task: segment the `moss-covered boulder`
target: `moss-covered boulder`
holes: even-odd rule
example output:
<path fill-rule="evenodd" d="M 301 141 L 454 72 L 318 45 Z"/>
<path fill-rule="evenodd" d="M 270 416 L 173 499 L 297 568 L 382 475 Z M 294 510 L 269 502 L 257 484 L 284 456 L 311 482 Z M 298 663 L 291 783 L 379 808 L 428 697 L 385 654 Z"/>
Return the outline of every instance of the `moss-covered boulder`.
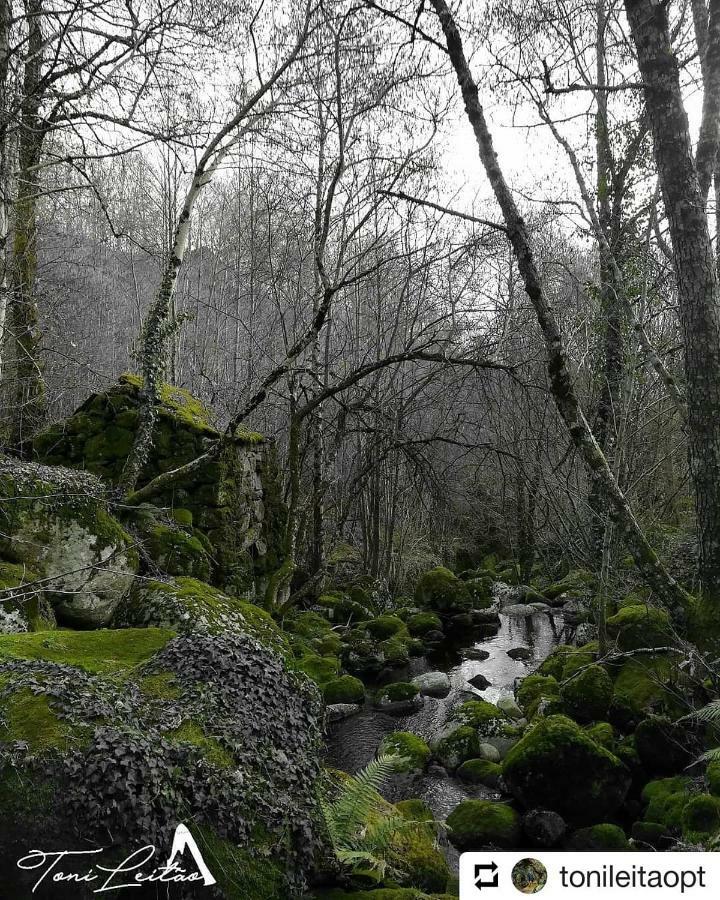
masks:
<path fill-rule="evenodd" d="M 502 772 L 502 766 L 496 763 L 486 759 L 471 759 L 462 763 L 457 770 L 456 774 L 459 779 L 470 784 L 481 784 L 493 788 L 498 788 Z"/>
<path fill-rule="evenodd" d="M 423 698 L 416 686 L 407 682 L 394 682 L 379 689 L 376 695 L 375 704 L 382 711 L 398 715 L 409 714 L 418 710 L 423 704 Z"/>
<path fill-rule="evenodd" d="M 461 852 L 481 850 L 486 847 L 493 847 L 505 849 L 511 849 L 519 845 L 521 837 L 521 820 L 517 812 L 511 806 L 501 803 L 483 800 L 468 800 L 460 803 L 450 814 L 447 819 L 448 837 L 452 844 Z"/>
<path fill-rule="evenodd" d="M 218 589 L 196 579 L 187 577 L 179 577 L 168 581 L 139 580 L 124 601 L 118 606 L 113 618 L 113 625 L 118 628 L 151 626 L 171 629 L 180 633 L 203 631 L 213 634 L 232 633 L 247 633 L 285 656 L 288 652 L 287 640 L 268 613 L 250 602 L 226 595 Z"/>
<path fill-rule="evenodd" d="M 430 632 L 442 629 L 442 622 L 438 615 L 432 612 L 417 612 L 408 617 L 406 624 L 411 635 L 415 637 L 423 637 Z"/>
<path fill-rule="evenodd" d="M 337 678 L 334 678 L 326 683 L 323 688 L 323 695 L 324 699 L 327 704 L 363 704 L 365 700 L 365 689 L 361 680 L 349 675 L 344 675 Z"/>
<path fill-rule="evenodd" d="M 607 632 L 610 639 L 615 641 L 621 650 L 634 650 L 640 648 L 655 648 L 671 646 L 674 640 L 669 614 L 664 610 L 644 604 L 622 607 L 615 615 L 608 618 L 607 623 Z"/>
<path fill-rule="evenodd" d="M 51 851 L 86 846 L 103 846 L 103 863 L 112 864 L 145 844 L 156 844 L 163 859 L 168 857 L 175 824 L 183 821 L 193 832 L 226 897 L 251 900 L 283 900 L 299 887 L 311 862 L 320 743 L 319 700 L 312 686 L 288 671 L 276 654 L 247 635 L 194 633 L 178 637 L 164 628 L 80 632 L 64 631 L 0 636 L 0 838 L 2 842 L 3 888 L 9 896 L 28 896 L 37 875 L 19 870 L 14 862 L 35 846 Z M 72 895 L 84 899 L 83 886 L 75 887 Z"/>
<path fill-rule="evenodd" d="M 561 579 L 553 583 L 540 586 L 539 589 L 547 600 L 555 601 L 561 598 L 567 599 L 584 598 L 591 595 L 597 584 L 597 580 L 593 573 L 583 569 L 571 571 Z"/>
<path fill-rule="evenodd" d="M 415 600 L 420 607 L 434 611 L 443 616 L 449 616 L 469 612 L 473 607 L 473 598 L 465 583 L 456 576 L 447 568 L 439 566 L 420 576 L 416 585 L 415 594 Z"/>
<path fill-rule="evenodd" d="M 631 850 L 631 846 L 625 833 L 619 826 L 609 823 L 602 823 L 578 830 L 571 834 L 568 840 L 566 849 L 579 852 L 587 851 L 604 852 L 619 852 Z"/>
<path fill-rule="evenodd" d="M 630 774 L 626 766 L 611 752 L 597 743 L 573 721 L 564 716 L 558 715 L 540 719 L 507 754 L 503 764 L 503 776 L 511 793 L 526 808 L 540 807 L 554 810 L 570 821 L 581 823 L 596 822 L 611 814 L 621 805 L 630 786 Z"/>
<path fill-rule="evenodd" d="M 142 535 L 144 547 L 150 558 L 161 570 L 169 575 L 188 576 L 204 581 L 209 581 L 212 569 L 210 555 L 206 546 L 198 535 L 193 534 L 176 524 L 159 522 L 153 524 Z"/>
<path fill-rule="evenodd" d="M 705 844 L 720 833 L 720 798 L 707 794 L 699 794 L 690 798 L 683 810 L 682 817 L 682 828 L 684 839 L 693 844 Z"/>
<path fill-rule="evenodd" d="M 477 758 L 480 754 L 480 742 L 476 728 L 466 725 L 456 727 L 450 726 L 442 732 L 432 744 L 433 757 L 444 767 L 450 771 L 454 771 L 465 761 L 473 758 Z"/>
<path fill-rule="evenodd" d="M 635 729 L 634 736 L 635 748 L 642 763 L 650 773 L 671 773 L 683 769 L 692 759 L 692 749 L 687 728 L 675 723 L 665 717 L 652 715 L 642 720 Z"/>
<path fill-rule="evenodd" d="M 42 579 L 42 595 L 52 606 L 60 623 L 81 627 L 101 627 L 109 622 L 117 606 L 130 589 L 140 562 L 131 537 L 109 511 L 105 488 L 96 477 L 68 469 L 5 460 L 0 462 L 0 558 L 7 562 L 19 564 Z"/>
<path fill-rule="evenodd" d="M 404 634 L 406 631 L 406 625 L 399 617 L 392 615 L 383 615 L 364 623 L 365 630 L 369 633 L 371 637 L 381 640 L 387 639 L 399 634 Z"/>
<path fill-rule="evenodd" d="M 419 736 L 410 732 L 392 732 L 384 737 L 378 750 L 378 755 L 391 755 L 407 759 L 406 771 L 425 770 L 431 756 L 430 746 Z"/>
<path fill-rule="evenodd" d="M 543 701 L 559 700 L 560 686 L 556 678 L 551 675 L 534 674 L 522 679 L 516 690 L 517 702 L 527 717 L 533 717 Z"/>
<path fill-rule="evenodd" d="M 496 706 L 488 701 L 480 700 L 468 700 L 453 709 L 450 716 L 450 720 L 460 725 L 472 727 L 481 738 L 491 737 L 506 734 L 511 726 L 509 718 Z"/>
<path fill-rule="evenodd" d="M 214 451 L 192 473 L 178 479 L 152 498 L 160 507 L 183 511 L 181 517 L 211 544 L 212 582 L 233 593 L 245 595 L 281 564 L 282 536 L 286 514 L 282 499 L 273 447 L 258 434 L 242 431 L 231 437 L 222 435 L 213 425 L 209 411 L 186 390 L 164 384 L 150 454 L 138 480 L 141 487 L 157 476 Z M 33 453 L 42 462 L 87 470 L 114 484 L 118 480 L 131 447 L 137 426 L 142 379 L 129 373 L 106 391 L 91 395 L 71 417 L 53 425 L 33 439 Z M 197 568 L 176 574 L 206 575 Z"/>
<path fill-rule="evenodd" d="M 560 693 L 561 699 L 567 712 L 571 717 L 580 722 L 590 722 L 604 719 L 607 714 L 613 694 L 613 683 L 605 669 L 598 665 L 593 664 L 583 669 L 574 677 L 563 684 Z"/>
<path fill-rule="evenodd" d="M 660 824 L 673 833 L 677 834 L 681 831 L 683 811 L 691 796 L 692 781 L 688 776 L 679 775 L 673 777 L 658 779 L 648 782 L 643 788 L 641 796 L 642 801 L 645 806 L 644 820 Z"/>
<path fill-rule="evenodd" d="M 614 699 L 623 699 L 635 717 L 639 717 L 650 712 L 669 715 L 674 718 L 681 717 L 687 710 L 685 699 L 694 688 L 688 676 L 678 667 L 678 660 L 674 655 L 663 653 L 645 654 L 627 659 L 616 669 L 614 679 Z"/>

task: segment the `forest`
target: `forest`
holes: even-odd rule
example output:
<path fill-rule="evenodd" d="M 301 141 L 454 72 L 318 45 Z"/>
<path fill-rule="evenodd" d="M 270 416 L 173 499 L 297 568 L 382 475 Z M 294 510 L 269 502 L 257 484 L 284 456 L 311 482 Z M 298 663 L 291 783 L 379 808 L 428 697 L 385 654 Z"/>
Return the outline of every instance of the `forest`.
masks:
<path fill-rule="evenodd" d="M 136 898 L 262 900 L 450 900 L 459 896 L 459 857 L 465 851 L 519 851 L 513 884 L 524 894 L 540 891 L 548 877 L 530 851 L 720 851 L 720 0 L 0 0 L 0 898 L 88 898 L 133 878 Z"/>

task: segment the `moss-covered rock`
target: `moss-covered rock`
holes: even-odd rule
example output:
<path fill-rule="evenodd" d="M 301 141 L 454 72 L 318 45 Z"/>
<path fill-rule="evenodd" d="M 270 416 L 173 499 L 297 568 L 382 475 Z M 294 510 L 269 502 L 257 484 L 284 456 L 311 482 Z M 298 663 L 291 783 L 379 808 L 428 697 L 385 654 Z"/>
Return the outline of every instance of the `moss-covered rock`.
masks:
<path fill-rule="evenodd" d="M 326 682 L 323 688 L 323 695 L 324 699 L 327 704 L 363 704 L 365 700 L 365 689 L 361 680 L 349 675 L 344 675 Z"/>
<path fill-rule="evenodd" d="M 720 796 L 720 760 L 714 760 L 709 762 L 705 773 L 705 777 L 709 793 L 715 796 Z"/>
<path fill-rule="evenodd" d="M 165 572 L 170 575 L 190 576 L 205 581 L 209 580 L 211 573 L 211 565 L 210 558 L 202 542 L 198 537 L 188 533 L 181 528 L 158 522 L 144 536 L 145 547 L 152 560 Z"/>
<path fill-rule="evenodd" d="M 42 579 L 43 594 L 53 607 L 58 620 L 65 624 L 87 627 L 99 627 L 108 623 L 117 605 L 130 589 L 138 568 L 138 556 L 131 538 L 116 519 L 110 515 L 103 485 L 94 477 L 66 469 L 2 460 L 0 467 L 0 557 L 9 562 L 22 565 Z"/>
<path fill-rule="evenodd" d="M 364 623 L 365 630 L 373 637 L 380 640 L 384 640 L 392 637 L 397 634 L 406 632 L 406 627 L 404 622 L 396 616 L 390 615 L 383 615 Z"/>
<path fill-rule="evenodd" d="M 493 583 L 493 579 L 488 576 L 484 576 L 466 580 L 465 582 L 467 589 L 470 594 L 473 609 L 488 609 L 493 605 L 494 601 L 492 593 Z"/>
<path fill-rule="evenodd" d="M 631 849 L 626 833 L 618 826 L 610 823 L 602 823 L 575 831 L 569 838 L 566 849 L 580 852 L 584 851 L 609 852 L 627 851 Z"/>
<path fill-rule="evenodd" d="M 654 780 L 647 783 L 642 790 L 642 800 L 646 807 L 644 817 L 645 821 L 657 823 L 676 833 L 681 830 L 683 811 L 690 798 L 692 781 L 688 776 L 679 775 L 672 777 Z"/>
<path fill-rule="evenodd" d="M 674 640 L 669 616 L 667 611 L 646 605 L 636 605 L 621 608 L 615 615 L 608 618 L 607 623 L 607 632 L 610 639 L 615 641 L 621 650 L 634 650 L 640 648 L 654 648 L 671 646 Z"/>
<path fill-rule="evenodd" d="M 634 736 L 635 747 L 641 761 L 649 772 L 658 773 L 670 773 L 678 771 L 690 762 L 692 754 L 687 731 L 682 725 L 674 723 L 666 717 L 652 715 L 642 720 L 635 729 Z"/>
<path fill-rule="evenodd" d="M 432 745 L 433 756 L 449 771 L 454 771 L 465 761 L 473 758 L 477 758 L 480 754 L 480 742 L 476 728 L 468 725 L 464 725 L 454 728 L 450 726 L 446 731 L 441 733 L 437 740 Z"/>
<path fill-rule="evenodd" d="M 430 759 L 431 755 L 430 746 L 419 736 L 410 732 L 392 732 L 384 737 L 378 750 L 379 755 L 389 755 L 401 757 L 408 760 L 406 771 L 419 770 L 424 770 Z"/>
<path fill-rule="evenodd" d="M 578 569 L 570 572 L 560 580 L 540 588 L 541 592 L 548 600 L 553 601 L 560 597 L 571 598 L 583 598 L 591 595 L 597 584 L 597 580 L 593 573 L 583 569 Z"/>
<path fill-rule="evenodd" d="M 260 435 L 244 431 L 230 437 L 219 433 L 212 425 L 210 414 L 197 399 L 183 389 L 164 384 L 149 457 L 138 482 L 143 485 L 159 475 L 205 455 L 212 448 L 218 449 L 190 474 L 178 479 L 152 499 L 164 508 L 182 510 L 186 521 L 191 517 L 195 535 L 209 541 L 213 565 L 212 582 L 235 594 L 246 595 L 282 562 L 282 538 L 286 513 L 282 498 L 274 450 Z M 119 479 L 137 427 L 142 381 L 138 376 L 125 375 L 107 391 L 90 396 L 71 417 L 50 427 L 33 440 L 33 451 L 40 461 L 89 471 L 113 483 Z M 196 568 L 180 573 L 206 577 L 204 571 Z"/>
<path fill-rule="evenodd" d="M 447 819 L 448 835 L 450 841 L 460 852 L 479 850 L 490 846 L 505 849 L 512 849 L 519 844 L 521 836 L 521 826 L 520 817 L 514 809 L 506 804 L 483 800 L 468 800 L 460 803 L 450 814 Z"/>
<path fill-rule="evenodd" d="M 446 616 L 467 612 L 473 607 L 473 599 L 465 583 L 458 578 L 447 568 L 439 566 L 420 576 L 415 589 L 415 599 L 419 606 Z"/>
<path fill-rule="evenodd" d="M 275 654 L 244 634 L 176 636 L 169 630 L 148 628 L 78 632 L 60 631 L 0 636 L 0 834 L 3 863 L 20 858 L 36 845 L 51 850 L 91 845 L 104 847 L 102 863 L 123 859 L 136 848 L 153 842 L 168 857 L 174 824 L 183 820 L 193 831 L 209 866 L 219 859 L 226 868 L 215 876 L 224 886 L 244 886 L 224 896 L 249 900 L 284 900 L 297 889 L 312 860 L 308 848 L 315 824 L 320 709 L 316 691 L 286 670 Z M 11 865 L 2 878 L 8 897 L 28 895 L 37 875 Z M 72 895 L 85 898 L 82 885 Z"/>
<path fill-rule="evenodd" d="M 667 844 L 669 836 L 669 831 L 664 825 L 655 822 L 641 821 L 637 821 L 632 825 L 631 836 L 633 841 L 641 850 L 650 847 L 654 849 L 661 849 Z"/>
<path fill-rule="evenodd" d="M 595 722 L 594 724 L 587 726 L 585 730 L 592 739 L 597 743 L 611 750 L 613 749 L 615 742 L 615 735 L 612 725 L 608 722 Z"/>
<path fill-rule="evenodd" d="M 560 715 L 540 719 L 507 754 L 503 764 L 503 776 L 511 792 L 520 803 L 527 808 L 539 807 L 554 810 L 568 820 L 581 823 L 597 821 L 614 812 L 622 803 L 630 785 L 630 774 L 626 766 L 614 755 L 598 744 L 572 720 Z"/>
<path fill-rule="evenodd" d="M 480 700 L 468 700 L 453 709 L 450 717 L 452 721 L 464 726 L 470 726 L 477 732 L 480 737 L 489 737 L 504 734 L 510 724 L 508 717 L 496 706 L 488 701 Z"/>
<path fill-rule="evenodd" d="M 502 774 L 502 766 L 486 759 L 470 759 L 460 765 L 456 773 L 458 778 L 463 781 L 472 784 L 482 784 L 492 788 L 497 788 Z"/>
<path fill-rule="evenodd" d="M 442 629 L 442 623 L 438 615 L 432 612 L 418 612 L 408 617 L 407 622 L 407 628 L 412 636 L 416 636 L 423 637 L 429 632 Z"/>
<path fill-rule="evenodd" d="M 666 713 L 676 718 L 687 712 L 682 699 L 691 688 L 683 674 L 678 668 L 676 659 L 667 654 L 644 655 L 625 660 L 616 672 L 614 682 L 615 698 L 624 698 L 633 714 L 637 717 L 649 712 Z"/>
<path fill-rule="evenodd" d="M 551 675 L 534 674 L 526 677 L 520 683 L 516 692 L 517 702 L 525 714 L 530 717 L 534 716 L 541 701 L 558 699 L 560 694 L 560 686 L 556 678 Z"/>
<path fill-rule="evenodd" d="M 37 574 L 29 570 L 25 564 L 11 563 L 0 560 L 0 633 L 13 633 L 31 631 L 50 630 L 56 626 L 55 614 L 49 602 L 46 598 Z"/>
<path fill-rule="evenodd" d="M 610 704 L 613 692 L 613 684 L 607 672 L 601 666 L 591 665 L 582 670 L 574 677 L 562 685 L 560 696 L 567 711 L 570 716 L 580 722 L 588 722 L 600 720 L 606 717 Z"/>
<path fill-rule="evenodd" d="M 376 695 L 375 704 L 381 710 L 395 714 L 408 714 L 415 711 L 423 705 L 423 699 L 417 687 L 411 683 L 405 682 L 394 682 L 379 689 Z"/>
<path fill-rule="evenodd" d="M 691 843 L 704 844 L 720 832 L 720 798 L 709 794 L 700 794 L 689 799 L 682 812 L 682 828 L 684 838 Z"/>

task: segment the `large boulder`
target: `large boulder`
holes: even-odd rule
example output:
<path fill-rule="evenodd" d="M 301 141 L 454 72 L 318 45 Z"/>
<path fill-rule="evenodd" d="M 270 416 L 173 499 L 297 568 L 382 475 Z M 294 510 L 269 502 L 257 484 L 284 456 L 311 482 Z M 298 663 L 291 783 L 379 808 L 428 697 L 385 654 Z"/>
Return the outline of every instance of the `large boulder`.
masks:
<path fill-rule="evenodd" d="M 420 607 L 434 611 L 442 616 L 450 616 L 463 613 L 468 613 L 473 607 L 473 597 L 466 584 L 445 567 L 439 566 L 420 576 L 416 585 L 415 594 L 415 600 Z"/>
<path fill-rule="evenodd" d="M 0 770 L 0 858 L 5 896 L 29 896 L 38 873 L 20 870 L 15 863 L 35 847 L 49 852 L 90 846 L 105 848 L 96 862 L 109 866 L 149 843 L 158 847 L 157 866 L 169 857 L 174 828 L 180 821 L 190 829 L 220 889 L 207 897 L 281 900 L 297 892 L 311 863 L 315 827 L 320 705 L 316 690 L 288 671 L 278 656 L 247 635 L 175 634 L 163 628 L 76 632 L 66 631 L 0 636 Z M 57 897 L 57 884 L 43 884 L 32 896 Z M 72 896 L 84 900 L 95 885 L 73 885 Z"/>
<path fill-rule="evenodd" d="M 668 612 L 662 609 L 643 604 L 624 606 L 607 620 L 607 633 L 609 638 L 615 640 L 619 648 L 626 651 L 642 648 L 655 648 L 671 646 L 674 641 L 673 631 Z"/>
<path fill-rule="evenodd" d="M 560 814 L 567 820 L 583 824 L 604 819 L 622 804 L 631 782 L 629 770 L 613 753 L 598 744 L 572 720 L 564 716 L 555 715 L 539 720 L 508 753 L 503 763 L 503 775 L 510 792 L 526 808 L 541 807 L 550 809 Z"/>
<path fill-rule="evenodd" d="M 117 606 L 130 590 L 140 562 L 132 538 L 109 512 L 105 489 L 98 478 L 68 469 L 2 460 L 0 464 L 0 496 L 3 500 L 0 516 L 0 559 L 23 566 L 37 575 L 43 596 L 54 608 L 58 621 L 74 627 L 93 628 L 101 627 L 109 622 Z"/>
<path fill-rule="evenodd" d="M 484 800 L 467 800 L 460 803 L 450 814 L 447 819 L 448 835 L 450 841 L 459 851 L 476 851 L 488 847 L 511 849 L 519 844 L 522 830 L 520 816 L 513 808 L 505 804 Z"/>
<path fill-rule="evenodd" d="M 581 670 L 578 674 L 563 685 L 560 692 L 560 696 L 566 710 L 577 721 L 586 723 L 605 719 L 607 715 L 613 693 L 613 683 L 606 671 L 601 666 L 594 664 Z"/>
<path fill-rule="evenodd" d="M 151 452 L 139 478 L 139 485 L 206 454 L 212 448 L 220 448 L 186 476 L 175 480 L 151 499 L 161 507 L 170 509 L 191 534 L 208 543 L 212 565 L 211 581 L 234 594 L 247 594 L 281 564 L 282 538 L 286 513 L 282 499 L 273 445 L 254 432 L 240 431 L 231 437 L 222 434 L 214 427 L 209 411 L 187 390 L 166 384 L 162 388 Z M 85 470 L 116 484 L 131 448 L 137 426 L 142 378 L 126 373 L 109 390 L 91 395 L 70 418 L 53 425 L 33 439 L 33 452 L 40 461 Z M 176 573 L 207 577 L 198 567 Z M 155 543 L 167 544 L 167 533 L 154 536 Z M 195 565 L 204 565 L 199 557 Z"/>

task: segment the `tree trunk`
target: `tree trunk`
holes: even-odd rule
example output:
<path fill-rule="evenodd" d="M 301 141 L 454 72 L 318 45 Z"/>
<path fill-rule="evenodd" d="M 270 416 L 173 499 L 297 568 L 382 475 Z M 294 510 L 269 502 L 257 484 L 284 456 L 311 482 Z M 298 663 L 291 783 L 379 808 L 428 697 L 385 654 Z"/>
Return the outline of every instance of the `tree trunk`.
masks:
<path fill-rule="evenodd" d="M 666 8 L 649 0 L 624 0 L 644 84 L 645 100 L 654 138 L 655 156 L 672 240 L 674 265 L 677 279 L 679 314 L 684 343 L 687 392 L 689 459 L 695 495 L 698 527 L 700 582 L 704 592 L 712 598 L 720 592 L 720 321 L 718 311 L 718 278 L 702 193 L 693 156 L 687 117 L 683 104 L 677 59 L 672 52 Z M 720 40 L 713 31 L 708 37 Z"/>
<path fill-rule="evenodd" d="M 499 164 L 479 99 L 478 90 L 465 56 L 459 32 L 445 0 L 431 0 L 445 36 L 450 60 L 455 70 L 469 120 L 475 135 L 481 160 L 504 218 L 526 292 L 534 308 L 544 339 L 551 390 L 558 410 L 574 443 L 581 453 L 591 478 L 598 481 L 607 499 L 609 508 L 640 571 L 665 604 L 677 614 L 682 614 L 689 600 L 688 596 L 666 570 L 649 544 L 596 441 L 575 393 L 561 334 L 550 303 L 545 293 L 533 255 L 525 225 Z"/>

